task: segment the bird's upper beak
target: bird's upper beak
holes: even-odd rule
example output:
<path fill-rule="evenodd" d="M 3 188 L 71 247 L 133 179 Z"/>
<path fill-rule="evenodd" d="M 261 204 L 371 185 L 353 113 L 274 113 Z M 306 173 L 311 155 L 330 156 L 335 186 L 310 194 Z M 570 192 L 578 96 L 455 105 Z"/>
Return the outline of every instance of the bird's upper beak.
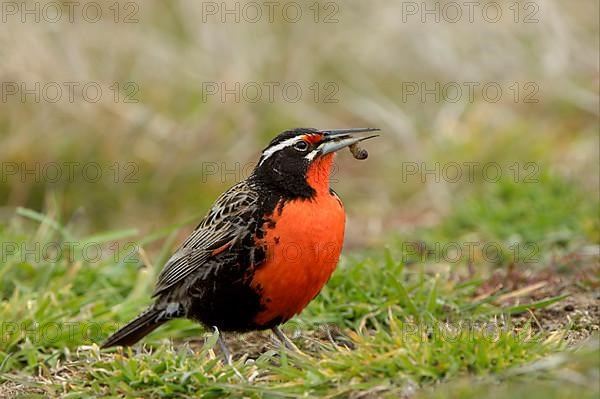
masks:
<path fill-rule="evenodd" d="M 368 139 L 373 138 L 378 136 L 378 134 L 364 136 L 367 133 L 381 130 L 380 129 L 374 128 L 351 128 L 349 129 L 320 130 L 319 133 L 323 134 L 323 137 L 319 145 L 320 155 L 323 155 L 334 152 L 349 146 Z"/>

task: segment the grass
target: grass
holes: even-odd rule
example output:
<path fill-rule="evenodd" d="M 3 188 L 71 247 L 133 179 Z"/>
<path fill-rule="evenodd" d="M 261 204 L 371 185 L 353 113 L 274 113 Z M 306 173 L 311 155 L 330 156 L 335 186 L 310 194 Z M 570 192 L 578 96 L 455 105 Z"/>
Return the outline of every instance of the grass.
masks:
<path fill-rule="evenodd" d="M 135 230 L 112 231 L 89 237 L 75 237 L 53 209 L 45 214 L 22 208 L 10 224 L 0 230 L 3 243 L 14 243 L 16 247 L 3 248 L 3 263 L 0 269 L 2 337 L 0 345 L 0 387 L 7 395 L 20 394 L 69 397 L 103 396 L 158 397 L 368 397 L 428 396 L 437 397 L 473 397 L 484 392 L 501 397 L 510 389 L 527 393 L 535 386 L 549 398 L 568 397 L 565 385 L 554 391 L 551 376 L 561 376 L 585 395 L 598 392 L 591 379 L 598 371 L 598 346 L 581 342 L 598 340 L 598 310 L 581 303 L 574 303 L 581 317 L 565 316 L 563 305 L 573 295 L 592 295 L 598 281 L 597 257 L 582 259 L 578 267 L 563 271 L 543 256 L 535 265 L 526 265 L 531 275 L 520 276 L 505 272 L 512 260 L 504 258 L 493 264 L 476 257 L 469 268 L 467 262 L 440 262 L 430 257 L 407 260 L 398 239 L 392 239 L 387 249 L 346 254 L 328 285 L 303 313 L 284 327 L 303 353 L 285 352 L 266 332 L 226 338 L 235 352 L 235 369 L 224 364 L 216 347 L 216 335 L 188 321 L 173 322 L 150 335 L 143 346 L 101 352 L 96 344 L 146 305 L 159 266 L 174 245 L 174 227 L 149 237 L 138 238 Z M 542 251 L 566 256 L 593 242 L 586 225 L 593 217 L 594 205 L 562 179 L 549 177 L 539 186 L 507 184 L 479 193 L 438 226 L 420 229 L 411 237 L 429 243 L 471 234 L 488 239 L 509 240 L 502 227 L 508 223 L 526 239 L 535 239 Z M 78 249 L 95 242 L 105 251 L 100 259 L 77 249 L 54 257 L 50 250 L 42 251 L 48 259 L 34 259 L 32 248 L 57 242 L 78 242 Z M 523 217 L 519 208 L 534 197 L 545 214 Z M 134 257 L 123 243 L 130 239 L 140 244 Z M 552 239 L 556 230 L 568 232 L 559 246 Z M 579 284 L 568 289 L 552 280 L 556 277 Z M 503 286 L 489 286 L 499 270 Z M 551 289 L 539 293 L 539 284 Z M 565 217 L 568 208 L 578 210 Z M 471 205 L 485 203 L 485 209 Z M 523 372 L 531 367 L 536 373 Z"/>
<path fill-rule="evenodd" d="M 476 7 L 475 20 L 451 23 L 402 14 L 407 2 L 319 2 L 322 18 L 331 4 L 338 6 L 337 23 L 315 23 L 307 2 L 302 21 L 290 24 L 277 15 L 274 21 L 221 23 L 219 14 L 204 20 L 203 8 L 182 0 L 168 2 L 137 2 L 136 23 L 114 23 L 111 1 L 99 1 L 104 13 L 100 22 L 68 21 L 65 8 L 61 23 L 23 22 L 19 14 L 9 15 L 0 36 L 2 82 L 30 88 L 54 81 L 64 88 L 62 101 L 34 100 L 34 95 L 9 95 L 0 108 L 0 397 L 86 397 L 92 396 L 169 397 L 447 397 L 514 396 L 553 398 L 598 396 L 598 247 L 600 239 L 598 216 L 598 2 L 541 2 L 533 23 L 514 22 L 513 5 L 527 15 L 530 3 L 503 5 L 503 20 L 487 24 Z M 212 333 L 188 321 L 176 321 L 160 328 L 134 349 L 99 352 L 97 344 L 147 305 L 154 281 L 166 258 L 220 192 L 246 176 L 248 164 L 275 133 L 294 126 L 333 127 L 368 126 L 382 128 L 382 137 L 368 145 L 370 160 L 361 164 L 342 154 L 333 178 L 348 212 L 347 243 L 341 263 L 327 286 L 302 314 L 284 327 L 305 355 L 282 352 L 267 332 L 227 338 L 234 351 L 239 376 L 221 361 Z M 204 83 L 238 84 L 299 83 L 304 93 L 298 102 L 284 101 L 278 89 L 272 102 L 265 95 L 257 102 L 205 95 Z M 405 84 L 443 85 L 454 82 L 466 89 L 458 102 L 417 94 L 406 99 Z M 472 182 L 465 172 L 457 183 L 422 172 L 451 163 L 478 163 Z M 99 83 L 104 94 L 98 102 L 85 101 L 80 89 L 69 102 L 64 82 Z M 499 84 L 504 96 L 497 102 L 486 101 L 480 88 L 489 83 Z M 500 164 L 503 178 L 490 184 L 482 174 L 482 165 Z M 63 166 L 58 182 L 34 172 L 54 163 Z M 101 166 L 102 179 L 91 183 L 82 168 L 91 163 Z M 128 81 L 139 87 L 134 102 L 123 102 Z M 479 83 L 472 100 L 467 98 L 466 81 Z M 536 104 L 524 101 L 531 83 L 536 89 Z M 330 82 L 336 90 L 335 102 L 324 102 Z M 111 88 L 118 82 L 122 99 L 115 102 Z M 497 257 L 483 251 L 485 244 L 500 252 Z M 79 162 L 70 178 L 66 162 Z M 419 173 L 407 174 L 406 166 L 419 167 Z M 313 84 L 320 86 L 320 98 L 314 98 Z M 219 168 L 208 174 L 206 165 Z"/>
<path fill-rule="evenodd" d="M 542 398 L 596 398 L 598 393 L 598 370 L 600 366 L 598 355 L 598 340 L 592 340 L 576 350 L 554 355 L 527 366 L 515 369 L 498 378 L 482 378 L 475 381 L 465 379 L 445 384 L 422 394 L 418 396 L 438 399 L 460 397 L 465 399 L 482 397 L 495 398 L 515 397 Z"/>

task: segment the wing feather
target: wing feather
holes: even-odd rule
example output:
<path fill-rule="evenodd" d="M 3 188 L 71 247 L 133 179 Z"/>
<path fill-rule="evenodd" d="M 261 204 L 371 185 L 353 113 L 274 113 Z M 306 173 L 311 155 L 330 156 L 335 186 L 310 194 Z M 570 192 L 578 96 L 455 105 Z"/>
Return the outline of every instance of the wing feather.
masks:
<path fill-rule="evenodd" d="M 211 257 L 228 250 L 241 238 L 248 233 L 249 226 L 248 219 L 256 207 L 258 198 L 257 192 L 245 181 L 237 184 L 220 196 L 202 221 L 171 257 L 167 262 L 159 276 L 153 296 L 157 296 L 162 292 L 180 282 L 203 266 Z"/>

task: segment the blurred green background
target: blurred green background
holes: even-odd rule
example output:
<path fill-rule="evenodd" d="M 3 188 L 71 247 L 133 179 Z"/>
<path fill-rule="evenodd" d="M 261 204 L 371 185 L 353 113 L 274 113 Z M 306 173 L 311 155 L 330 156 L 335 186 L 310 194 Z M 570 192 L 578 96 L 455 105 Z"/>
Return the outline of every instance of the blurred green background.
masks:
<path fill-rule="evenodd" d="M 484 10 L 487 2 L 478 3 L 471 16 L 465 6 L 459 19 L 450 2 L 300 2 L 290 9 L 280 2 L 269 17 L 267 6 L 260 2 L 262 17 L 241 3 L 179 1 L 165 2 L 95 2 L 102 14 L 96 22 L 96 9 L 84 10 L 85 2 L 71 11 L 65 6 L 57 23 L 37 23 L 25 11 L 39 6 L 42 22 L 55 19 L 54 10 L 30 1 L 4 11 L 0 41 L 0 79 L 3 83 L 0 111 L 0 156 L 3 166 L 0 193 L 3 218 L 11 217 L 17 205 L 55 213 L 73 228 L 89 232 L 109 228 L 137 227 L 142 234 L 203 214 L 220 192 L 248 175 L 249 167 L 271 137 L 290 127 L 380 127 L 383 137 L 366 145 L 372 156 L 365 162 L 354 161 L 347 152 L 338 157 L 334 185 L 348 208 L 348 246 L 378 245 L 388 233 L 411 231 L 415 226 L 435 224 L 474 192 L 494 186 L 483 178 L 481 165 L 468 180 L 464 162 L 498 163 L 504 179 L 514 180 L 516 164 L 519 185 L 531 171 L 539 182 L 546 175 L 558 176 L 598 200 L 599 33 L 597 1 L 550 1 L 503 4 L 498 22 L 489 22 L 494 10 Z M 463 177 L 452 183 L 442 173 L 424 175 L 422 171 L 455 162 L 462 166 Z M 98 164 L 103 175 L 97 183 L 88 181 L 94 170 L 81 170 L 90 163 Z M 44 167 L 57 162 L 64 175 L 52 182 L 53 171 Z M 77 162 L 72 179 L 65 162 Z M 440 7 L 437 15 L 427 15 L 426 8 Z M 54 102 L 56 86 L 61 87 L 62 97 Z M 298 5 L 303 15 L 293 23 Z M 37 170 L 38 175 L 24 174 L 23 169 Z M 68 82 L 75 85 L 70 100 Z M 285 99 L 284 85 L 292 86 Z M 269 83 L 275 95 L 269 98 Z"/>
<path fill-rule="evenodd" d="M 75 2 L 41 1 L 0 3 L 0 319 L 0 398 L 35 392 L 40 397 L 126 396 L 131 397 L 319 397 L 411 397 L 420 389 L 425 397 L 527 396 L 597 398 L 599 309 L 599 130 L 599 1 L 528 0 L 508 2 L 396 1 L 222 2 L 181 0 L 165 2 L 107 0 Z M 331 182 L 347 207 L 346 247 L 336 274 L 309 307 L 284 327 L 308 357 L 276 352 L 266 334 L 231 337 L 240 372 L 255 383 L 246 384 L 214 356 L 215 339 L 201 326 L 182 319 L 156 331 L 134 352 L 98 352 L 96 344 L 147 305 L 156 276 L 173 249 L 192 229 L 220 193 L 249 174 L 262 149 L 280 131 L 295 127 L 379 127 L 382 137 L 365 143 L 371 157 L 359 162 L 345 151 L 338 155 Z M 437 341 L 428 335 L 399 336 L 398 322 L 496 321 L 505 314 L 517 339 L 488 342 L 485 336 Z M 97 336 L 31 336 L 40 326 L 103 325 Z M 65 250 L 52 259 L 43 249 L 74 242 L 102 244 L 101 260 Z M 488 260 L 481 247 L 492 242 L 503 254 Z M 476 243 L 474 258 L 464 252 L 468 243 Z"/>

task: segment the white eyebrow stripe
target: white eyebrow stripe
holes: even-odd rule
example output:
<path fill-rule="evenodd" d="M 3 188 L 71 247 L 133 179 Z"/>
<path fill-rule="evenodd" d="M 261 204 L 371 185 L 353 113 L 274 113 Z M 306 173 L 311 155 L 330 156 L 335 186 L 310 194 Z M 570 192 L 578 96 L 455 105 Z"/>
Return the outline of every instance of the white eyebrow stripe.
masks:
<path fill-rule="evenodd" d="M 276 152 L 288 146 L 293 143 L 294 143 L 303 139 L 303 136 L 296 136 L 283 141 L 280 143 L 276 145 L 265 150 L 262 155 L 260 163 L 257 165 L 260 166 L 266 160 Z"/>

